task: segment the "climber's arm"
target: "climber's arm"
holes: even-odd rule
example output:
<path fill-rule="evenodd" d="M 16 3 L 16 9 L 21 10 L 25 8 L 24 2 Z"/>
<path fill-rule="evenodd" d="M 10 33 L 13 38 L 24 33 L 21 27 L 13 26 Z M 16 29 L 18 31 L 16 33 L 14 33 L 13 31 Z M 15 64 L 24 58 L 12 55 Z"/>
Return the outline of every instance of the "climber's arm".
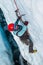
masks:
<path fill-rule="evenodd" d="M 17 26 L 21 17 L 18 17 L 18 18 L 15 23 L 15 26 Z"/>

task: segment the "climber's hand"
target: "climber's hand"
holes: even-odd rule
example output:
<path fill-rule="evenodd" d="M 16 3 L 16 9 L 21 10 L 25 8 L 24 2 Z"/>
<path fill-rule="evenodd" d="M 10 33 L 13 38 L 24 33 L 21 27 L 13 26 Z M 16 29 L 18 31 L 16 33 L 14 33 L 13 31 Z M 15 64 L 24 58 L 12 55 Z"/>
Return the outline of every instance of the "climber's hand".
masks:
<path fill-rule="evenodd" d="M 20 10 L 18 9 L 16 10 L 14 11 L 17 12 Z"/>
<path fill-rule="evenodd" d="M 18 19 L 21 19 L 21 16 L 18 16 Z"/>
<path fill-rule="evenodd" d="M 25 21 L 24 24 L 25 25 L 27 26 L 29 22 L 27 21 Z"/>

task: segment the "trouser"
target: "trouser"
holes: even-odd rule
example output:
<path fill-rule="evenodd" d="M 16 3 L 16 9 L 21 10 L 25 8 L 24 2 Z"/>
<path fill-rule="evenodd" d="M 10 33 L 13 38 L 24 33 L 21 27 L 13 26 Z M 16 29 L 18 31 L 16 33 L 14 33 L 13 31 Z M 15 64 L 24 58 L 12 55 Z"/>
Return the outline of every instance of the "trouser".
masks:
<path fill-rule="evenodd" d="M 33 50 L 33 43 L 29 35 L 29 43 L 30 41 L 29 48 L 29 52 L 32 52 Z"/>
<path fill-rule="evenodd" d="M 29 45 L 29 50 L 30 52 L 33 51 L 33 42 L 29 33 L 27 32 L 29 31 L 26 31 L 23 36 L 20 37 L 20 40 L 27 45 Z"/>

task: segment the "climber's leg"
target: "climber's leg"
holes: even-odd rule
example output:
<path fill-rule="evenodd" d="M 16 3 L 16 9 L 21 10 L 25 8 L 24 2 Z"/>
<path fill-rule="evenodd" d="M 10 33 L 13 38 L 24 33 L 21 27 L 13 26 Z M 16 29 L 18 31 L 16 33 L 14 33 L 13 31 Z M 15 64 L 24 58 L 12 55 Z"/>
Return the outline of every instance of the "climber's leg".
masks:
<path fill-rule="evenodd" d="M 33 47 L 33 40 L 32 42 L 30 35 L 28 39 L 29 39 L 29 51 L 30 53 L 34 53 L 38 51 L 36 50 L 34 50 Z"/>

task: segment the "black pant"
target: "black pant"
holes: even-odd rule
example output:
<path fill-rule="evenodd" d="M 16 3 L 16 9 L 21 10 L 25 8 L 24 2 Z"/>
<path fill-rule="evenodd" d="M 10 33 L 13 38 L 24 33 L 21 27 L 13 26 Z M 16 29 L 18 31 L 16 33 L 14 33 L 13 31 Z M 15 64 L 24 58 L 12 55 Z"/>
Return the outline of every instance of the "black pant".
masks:
<path fill-rule="evenodd" d="M 31 37 L 29 33 L 28 32 L 27 30 L 23 35 L 23 36 L 20 37 L 20 40 L 27 45 L 29 45 L 29 52 L 32 52 L 33 50 L 33 42 Z"/>
<path fill-rule="evenodd" d="M 33 42 L 30 36 L 28 36 L 29 42 L 30 42 L 29 47 L 29 52 L 32 52 L 33 50 Z"/>

